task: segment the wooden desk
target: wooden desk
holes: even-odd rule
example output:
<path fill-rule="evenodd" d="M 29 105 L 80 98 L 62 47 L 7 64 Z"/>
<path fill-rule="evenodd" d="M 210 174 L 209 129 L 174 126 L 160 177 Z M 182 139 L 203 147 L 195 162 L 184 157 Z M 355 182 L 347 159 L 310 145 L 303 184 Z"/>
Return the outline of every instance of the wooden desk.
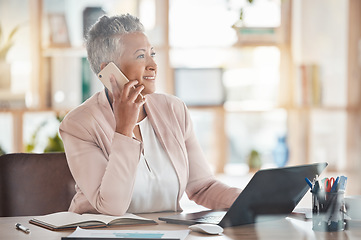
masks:
<path fill-rule="evenodd" d="M 316 232 L 312 230 L 312 221 L 306 221 L 290 218 L 283 218 L 283 219 L 236 227 L 226 228 L 223 234 L 218 236 L 206 235 L 199 233 L 192 232 L 188 235 L 187 240 L 208 239 L 217 240 L 240 239 L 270 239 L 278 240 L 282 239 L 293 240 L 298 239 L 302 240 L 321 239 L 329 239 L 346 240 L 361 239 L 361 225 L 357 226 L 350 226 L 350 229 L 340 232 Z M 33 217 L 12 217 L 4 218 L 4 217 L 0 219 L 0 240 L 18 240 L 23 239 L 46 240 L 60 240 L 62 237 L 67 236 L 73 231 L 67 231 L 55 232 L 27 223 Z M 113 229 L 135 230 L 139 229 L 146 230 L 178 230 L 187 229 L 186 225 L 167 224 L 156 219 L 160 216 L 170 215 L 174 213 L 163 213 L 159 214 L 144 214 L 139 216 L 155 219 L 160 225 L 136 226 L 127 226 L 112 228 Z M 16 223 L 21 223 L 30 228 L 31 233 L 27 234 L 14 228 Z"/>

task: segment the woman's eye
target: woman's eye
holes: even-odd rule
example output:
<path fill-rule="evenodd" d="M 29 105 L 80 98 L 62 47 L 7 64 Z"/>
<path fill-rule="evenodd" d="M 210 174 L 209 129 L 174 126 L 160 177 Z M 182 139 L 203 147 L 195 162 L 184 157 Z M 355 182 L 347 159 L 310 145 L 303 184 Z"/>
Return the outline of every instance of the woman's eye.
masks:
<path fill-rule="evenodd" d="M 144 54 L 140 54 L 142 55 L 138 55 L 137 58 L 138 59 L 144 58 L 145 57 Z"/>
<path fill-rule="evenodd" d="M 155 57 L 156 55 L 156 53 L 154 51 L 152 54 L 151 52 L 151 57 Z"/>

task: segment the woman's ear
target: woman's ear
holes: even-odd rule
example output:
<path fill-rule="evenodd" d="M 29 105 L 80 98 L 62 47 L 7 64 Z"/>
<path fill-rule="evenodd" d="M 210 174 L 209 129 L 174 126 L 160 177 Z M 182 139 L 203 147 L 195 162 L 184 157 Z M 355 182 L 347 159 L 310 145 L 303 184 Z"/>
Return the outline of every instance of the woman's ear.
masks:
<path fill-rule="evenodd" d="M 106 66 L 109 64 L 104 62 L 100 64 L 102 65 L 100 66 L 101 68 L 101 70 Z"/>

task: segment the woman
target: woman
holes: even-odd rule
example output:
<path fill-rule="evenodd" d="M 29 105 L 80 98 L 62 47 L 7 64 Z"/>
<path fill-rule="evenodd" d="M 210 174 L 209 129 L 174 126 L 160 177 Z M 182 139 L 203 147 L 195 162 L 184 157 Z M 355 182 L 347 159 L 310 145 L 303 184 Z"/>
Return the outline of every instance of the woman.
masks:
<path fill-rule="evenodd" d="M 111 17 L 104 16 L 90 29 L 86 43 L 89 62 L 94 73 L 98 73 L 110 62 L 114 62 L 130 81 L 123 88 L 119 88 L 113 76 L 111 80 L 112 88 L 96 93 L 81 105 L 69 113 L 61 123 L 60 132 L 64 144 L 69 166 L 76 182 L 76 193 L 68 210 L 79 213 L 100 213 L 114 215 L 122 215 L 127 212 L 137 213 L 180 210 L 179 202 L 184 192 L 197 203 L 212 209 L 228 208 L 240 193 L 239 189 L 229 187 L 215 180 L 206 162 L 195 136 L 188 111 L 183 102 L 172 96 L 154 93 L 157 68 L 154 49 L 149 43 L 140 20 L 130 14 Z M 139 98 L 140 93 L 145 97 Z"/>

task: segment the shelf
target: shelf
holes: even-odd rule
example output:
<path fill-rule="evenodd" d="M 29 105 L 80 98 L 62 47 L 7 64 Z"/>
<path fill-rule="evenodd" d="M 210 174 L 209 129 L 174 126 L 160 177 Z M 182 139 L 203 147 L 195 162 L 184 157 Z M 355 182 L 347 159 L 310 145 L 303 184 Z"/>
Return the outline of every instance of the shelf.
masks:
<path fill-rule="evenodd" d="M 256 102 L 245 102 L 231 101 L 227 101 L 226 103 L 225 101 L 224 107 L 227 112 L 249 112 L 253 113 L 260 112 L 265 112 L 280 109 L 280 108 L 275 105 L 271 103 L 267 103 L 263 102 L 264 103 Z"/>
<path fill-rule="evenodd" d="M 30 112 L 28 113 L 45 112 L 54 112 L 58 114 L 62 114 L 71 111 L 70 109 L 57 109 L 49 108 L 41 109 L 35 108 L 37 109 L 27 108 L 19 108 L 17 109 L 0 109 L 0 113 L 12 113 L 16 114 L 21 113 L 25 113 Z"/>
<path fill-rule="evenodd" d="M 337 111 L 356 112 L 361 110 L 357 107 L 352 107 L 344 106 L 346 107 L 332 106 L 296 106 L 294 107 L 286 107 L 287 110 L 304 111 Z"/>
<path fill-rule="evenodd" d="M 26 104 L 25 103 L 25 94 L 23 93 L 13 93 L 9 90 L 0 90 L 0 111 L 4 110 L 8 111 L 6 110 L 10 111 L 14 109 L 21 109 L 25 108 Z"/>
<path fill-rule="evenodd" d="M 43 56 L 44 57 L 87 57 L 86 49 L 83 47 L 72 47 L 68 48 L 45 48 L 42 50 Z"/>

